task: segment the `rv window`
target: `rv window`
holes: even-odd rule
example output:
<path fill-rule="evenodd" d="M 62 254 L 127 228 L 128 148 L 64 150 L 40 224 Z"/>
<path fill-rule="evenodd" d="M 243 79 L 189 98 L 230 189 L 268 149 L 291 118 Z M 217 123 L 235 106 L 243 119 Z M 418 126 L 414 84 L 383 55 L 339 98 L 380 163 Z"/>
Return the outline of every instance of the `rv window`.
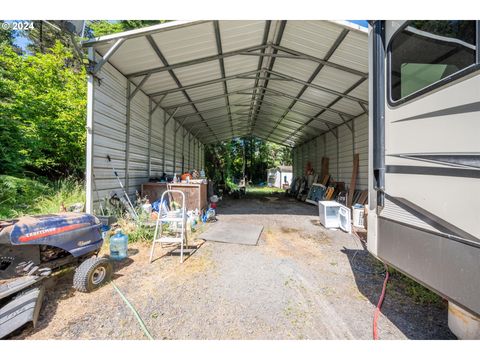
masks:
<path fill-rule="evenodd" d="M 393 36 L 390 46 L 390 91 L 392 100 L 397 101 L 431 85 L 475 63 L 476 53 L 476 21 L 413 21 L 409 22 L 405 28 Z"/>

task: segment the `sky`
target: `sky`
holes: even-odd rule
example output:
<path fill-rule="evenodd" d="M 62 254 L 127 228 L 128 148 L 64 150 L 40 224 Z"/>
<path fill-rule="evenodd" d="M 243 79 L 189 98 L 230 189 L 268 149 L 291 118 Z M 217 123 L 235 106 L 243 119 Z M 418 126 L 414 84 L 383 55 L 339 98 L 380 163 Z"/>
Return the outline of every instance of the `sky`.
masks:
<path fill-rule="evenodd" d="M 368 24 L 366 20 L 348 20 L 348 21 L 367 28 L 368 26 Z"/>

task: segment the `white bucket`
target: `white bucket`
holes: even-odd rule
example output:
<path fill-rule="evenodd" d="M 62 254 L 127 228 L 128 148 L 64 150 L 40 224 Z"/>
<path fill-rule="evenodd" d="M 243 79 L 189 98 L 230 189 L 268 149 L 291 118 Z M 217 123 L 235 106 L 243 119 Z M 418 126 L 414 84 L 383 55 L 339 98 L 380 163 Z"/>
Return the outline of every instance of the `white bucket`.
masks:
<path fill-rule="evenodd" d="M 355 207 L 354 205 L 353 210 L 353 226 L 356 227 L 360 228 L 364 228 L 364 207 Z"/>

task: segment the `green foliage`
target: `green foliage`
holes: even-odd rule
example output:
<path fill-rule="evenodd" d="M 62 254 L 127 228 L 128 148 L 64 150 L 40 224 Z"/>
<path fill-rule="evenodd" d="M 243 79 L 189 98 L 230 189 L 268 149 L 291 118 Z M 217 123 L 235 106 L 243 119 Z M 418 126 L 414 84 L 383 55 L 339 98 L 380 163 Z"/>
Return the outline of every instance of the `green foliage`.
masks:
<path fill-rule="evenodd" d="M 86 106 L 86 74 L 84 69 L 76 70 L 72 63 L 73 53 L 57 41 L 46 54 L 38 53 L 34 56 L 21 56 L 15 53 L 10 46 L 0 44 L 0 95 L 2 99 L 0 105 L 0 172 L 10 174 L 22 174 L 27 170 L 52 179 L 69 176 L 82 177 L 84 170 L 85 144 L 86 139 L 85 128 Z"/>
<path fill-rule="evenodd" d="M 122 20 L 118 21 L 98 20 L 87 22 L 88 32 L 87 36 L 92 37 L 97 37 L 105 35 L 112 34 L 129 30 L 140 28 L 157 24 L 167 22 L 167 20 Z"/>
<path fill-rule="evenodd" d="M 89 33 L 89 37 L 95 37 L 122 32 L 123 30 L 122 26 L 120 22 L 113 22 L 105 20 L 100 20 L 96 21 L 92 21 L 88 23 Z"/>
<path fill-rule="evenodd" d="M 85 202 L 85 192 L 83 184 L 74 179 L 66 179 L 53 182 L 35 180 L 4 175 L 0 175 L 0 219 L 6 219 L 13 218 L 28 214 L 39 214 L 59 212 L 63 203 L 67 207 L 75 203 Z"/>
<path fill-rule="evenodd" d="M 23 179 L 5 175 L 0 175 L 0 218 L 2 219 L 16 217 L 29 212 L 33 211 L 34 203 L 34 199 L 50 192 L 48 186 L 38 181 L 27 179 Z"/>
<path fill-rule="evenodd" d="M 274 194 L 283 194 L 285 191 L 282 189 L 277 188 L 273 187 L 261 186 L 251 186 L 247 187 L 246 191 L 249 196 L 266 196 Z"/>
<path fill-rule="evenodd" d="M 389 266 L 389 271 L 391 279 L 387 285 L 387 293 L 390 291 L 398 291 L 402 293 L 405 293 L 412 298 L 413 301 L 418 304 L 427 305 L 444 306 L 443 300 L 440 296 L 420 284 L 409 277 L 394 269 Z"/>
<path fill-rule="evenodd" d="M 43 21 L 39 20 L 33 20 L 33 28 L 31 29 L 21 31 L 21 35 L 28 38 L 29 42 L 27 48 L 30 53 L 35 54 L 41 53 L 45 53 L 49 51 L 49 49 L 53 48 L 57 42 L 60 42 L 63 46 L 67 48 L 71 46 L 71 41 L 67 33 L 62 32 L 47 24 Z"/>
<path fill-rule="evenodd" d="M 0 44 L 8 45 L 13 46 L 14 38 L 15 33 L 11 30 L 6 30 L 1 27 L 0 28 Z M 6 21 L 4 21 L 4 20 L 0 20 L 0 24 Z"/>
<path fill-rule="evenodd" d="M 127 234 L 129 237 L 128 241 L 130 242 L 128 243 L 143 242 L 152 242 L 152 241 L 154 234 L 154 227 L 149 227 L 140 225 L 136 225 L 135 229 L 131 231 Z"/>
<path fill-rule="evenodd" d="M 251 137 L 252 138 L 236 138 L 212 145 L 206 147 L 206 172 L 209 177 L 219 183 L 224 183 L 228 185 L 234 179 L 238 181 L 243 175 L 245 165 L 245 174 L 248 179 L 254 183 L 266 181 L 267 171 L 270 168 L 282 165 L 291 165 L 291 152 L 289 148 L 274 143 Z"/>
<path fill-rule="evenodd" d="M 85 188 L 83 182 L 77 180 L 72 178 L 68 178 L 59 180 L 49 183 L 49 193 L 41 195 L 41 196 L 35 199 L 34 212 L 38 214 L 55 213 L 60 211 L 63 205 L 68 209 L 69 206 L 77 203 L 81 203 L 85 204 L 86 198 Z"/>

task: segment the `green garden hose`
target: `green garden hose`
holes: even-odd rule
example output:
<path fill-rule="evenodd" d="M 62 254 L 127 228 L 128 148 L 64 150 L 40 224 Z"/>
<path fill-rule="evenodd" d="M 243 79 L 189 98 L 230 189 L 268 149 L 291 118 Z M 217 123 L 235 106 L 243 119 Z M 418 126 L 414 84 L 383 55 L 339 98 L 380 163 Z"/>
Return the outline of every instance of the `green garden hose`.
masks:
<path fill-rule="evenodd" d="M 120 290 L 115 284 L 112 280 L 111 283 L 114 288 L 123 300 L 131 310 L 135 316 L 146 337 L 150 340 L 154 340 L 137 311 Z"/>

